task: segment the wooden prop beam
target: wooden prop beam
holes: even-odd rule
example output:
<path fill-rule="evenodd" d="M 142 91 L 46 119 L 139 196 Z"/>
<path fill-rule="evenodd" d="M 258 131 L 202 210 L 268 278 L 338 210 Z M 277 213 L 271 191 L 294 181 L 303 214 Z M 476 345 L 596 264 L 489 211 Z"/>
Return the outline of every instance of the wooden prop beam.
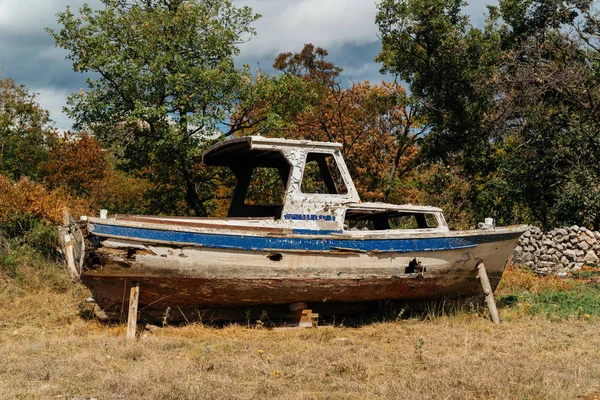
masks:
<path fill-rule="evenodd" d="M 313 313 L 312 310 L 308 309 L 306 302 L 299 302 L 290 304 L 290 309 L 292 313 L 291 317 L 298 321 L 298 328 L 317 327 L 318 325 L 319 313 Z"/>
<path fill-rule="evenodd" d="M 133 282 L 132 286 L 130 290 L 129 309 L 127 328 L 127 332 L 126 335 L 127 339 L 135 339 L 136 335 L 137 319 L 138 310 L 139 290 L 139 282 Z"/>
<path fill-rule="evenodd" d="M 490 282 L 487 273 L 484 263 L 480 262 L 477 266 L 478 273 L 477 276 L 480 280 L 483 291 L 485 295 L 486 302 L 491 316 L 492 320 L 495 324 L 499 324 L 500 322 L 499 316 Z"/>

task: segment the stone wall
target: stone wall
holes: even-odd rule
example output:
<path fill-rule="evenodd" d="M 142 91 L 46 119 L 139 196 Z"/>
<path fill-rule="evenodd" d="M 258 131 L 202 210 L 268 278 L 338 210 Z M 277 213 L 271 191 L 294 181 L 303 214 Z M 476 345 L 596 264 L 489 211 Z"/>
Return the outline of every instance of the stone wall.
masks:
<path fill-rule="evenodd" d="M 521 264 L 540 274 L 546 275 L 555 274 L 559 276 L 566 276 L 568 272 L 573 272 L 581 269 L 583 265 L 595 265 L 599 263 L 600 245 L 600 231 L 593 232 L 586 228 L 575 225 L 567 228 L 557 228 L 544 233 L 539 228 L 531 227 L 522 235 L 512 254 L 513 263 Z"/>

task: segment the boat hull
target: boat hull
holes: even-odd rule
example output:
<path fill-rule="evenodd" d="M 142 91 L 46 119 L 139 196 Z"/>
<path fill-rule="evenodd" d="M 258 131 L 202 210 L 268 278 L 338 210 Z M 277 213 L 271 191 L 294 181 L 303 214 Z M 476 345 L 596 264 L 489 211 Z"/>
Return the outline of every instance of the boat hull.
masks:
<path fill-rule="evenodd" d="M 481 289 L 477 276 L 477 264 L 484 261 L 493 289 L 497 286 L 520 231 L 507 231 L 503 233 L 451 237 L 457 245 L 445 250 L 406 251 L 402 246 L 382 251 L 343 248 L 343 242 L 328 251 L 280 248 L 256 250 L 145 242 L 124 237 L 104 239 L 102 245 L 91 250 L 80 280 L 92 291 L 98 307 L 109 317 L 121 316 L 128 300 L 130 286 L 135 282 L 140 284 L 139 307 L 142 315 L 155 319 L 168 314 L 171 320 L 189 320 L 201 318 L 206 309 L 252 309 L 302 302 L 311 303 L 313 308 L 327 304 L 332 312 L 337 308 L 331 304 L 370 302 L 385 300 L 407 301 L 445 297 L 481 295 Z M 247 314 L 231 312 L 218 314 L 230 319 Z M 411 239 L 409 244 L 416 248 L 425 248 L 415 239 Z"/>

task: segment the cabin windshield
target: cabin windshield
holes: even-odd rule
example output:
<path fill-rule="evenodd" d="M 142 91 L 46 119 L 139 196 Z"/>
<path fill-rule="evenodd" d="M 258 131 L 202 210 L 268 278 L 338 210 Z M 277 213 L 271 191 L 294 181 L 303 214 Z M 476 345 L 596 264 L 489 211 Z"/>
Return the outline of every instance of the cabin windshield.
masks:
<path fill-rule="evenodd" d="M 258 157 L 259 162 L 235 165 L 230 166 L 237 180 L 231 204 L 228 213 L 228 217 L 260 217 L 280 219 L 291 167 L 281 153 L 277 151 L 271 151 L 270 157 Z"/>
<path fill-rule="evenodd" d="M 307 155 L 301 187 L 301 192 L 305 193 L 328 194 L 340 194 L 344 195 L 348 193 L 348 190 L 338 166 L 333 155 L 326 153 L 308 153 Z"/>
<path fill-rule="evenodd" d="M 346 230 L 377 230 L 400 229 L 430 229 L 439 227 L 438 219 L 434 213 L 402 211 L 372 210 L 360 210 L 348 209 L 346 213 L 344 228 Z"/>

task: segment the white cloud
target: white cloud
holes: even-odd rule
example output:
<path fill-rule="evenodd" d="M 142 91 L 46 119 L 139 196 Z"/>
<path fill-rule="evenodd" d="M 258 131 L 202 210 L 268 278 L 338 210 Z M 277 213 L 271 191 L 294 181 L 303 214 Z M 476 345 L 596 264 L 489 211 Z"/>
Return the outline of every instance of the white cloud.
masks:
<path fill-rule="evenodd" d="M 42 107 L 50 112 L 50 117 L 55 123 L 56 128 L 60 130 L 67 130 L 71 129 L 73 122 L 67 115 L 63 113 L 62 109 L 66 104 L 68 95 L 71 94 L 69 90 L 52 87 L 45 87 L 41 88 L 33 88 L 32 92 L 38 93 L 37 100 Z"/>
<path fill-rule="evenodd" d="M 46 27 L 53 27 L 57 26 L 57 22 L 56 13 L 65 11 L 68 4 L 74 12 L 86 1 L 91 7 L 97 7 L 101 4 L 99 0 L 45 0 L 41 1 L 37 0 L 0 0 L 0 33 L 25 34 L 30 34 L 33 32 L 41 32 Z"/>
<path fill-rule="evenodd" d="M 306 42 L 329 49 L 331 61 L 345 69 L 345 76 L 353 81 L 369 79 L 374 83 L 382 78 L 378 73 L 379 65 L 373 62 L 374 52 L 365 50 L 374 46 L 379 42 L 375 20 L 378 0 L 234 0 L 237 6 L 249 5 L 255 12 L 264 15 L 254 25 L 257 30 L 257 36 L 241 46 L 243 60 L 253 65 L 260 60 L 264 67 L 268 67 L 277 53 L 286 51 L 299 52 Z M 101 8 L 101 0 L 0 0 L 0 67 L 3 71 L 3 75 L 15 78 L 18 83 L 27 85 L 31 91 L 39 93 L 39 103 L 49 111 L 58 128 L 69 129 L 73 122 L 61 112 L 69 93 L 78 90 L 85 76 L 73 73 L 69 62 L 64 60 L 67 51 L 55 47 L 52 39 L 42 28 L 49 27 L 58 28 L 56 14 L 65 10 L 68 4 L 75 13 L 85 1 L 93 8 Z M 471 14 L 476 25 L 483 25 L 482 13 L 485 9 L 483 1 L 473 0 L 465 11 Z M 498 0 L 490 0 L 496 5 Z"/>
<path fill-rule="evenodd" d="M 311 43 L 328 49 L 336 47 L 345 43 L 362 44 L 378 41 L 377 34 L 377 28 L 375 24 L 376 0 L 294 0 L 290 1 L 262 0 L 237 0 L 237 6 L 247 5 L 263 16 L 255 24 L 258 35 L 248 42 L 241 46 L 243 53 L 259 56 L 287 51 L 299 51 L 305 43 Z"/>

